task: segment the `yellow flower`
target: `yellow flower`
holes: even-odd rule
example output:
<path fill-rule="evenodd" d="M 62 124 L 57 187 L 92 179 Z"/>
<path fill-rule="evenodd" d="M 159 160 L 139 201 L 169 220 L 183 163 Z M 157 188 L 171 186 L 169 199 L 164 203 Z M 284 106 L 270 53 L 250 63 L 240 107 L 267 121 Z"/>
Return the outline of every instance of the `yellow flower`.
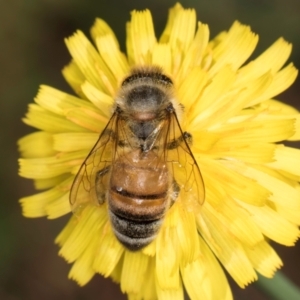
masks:
<path fill-rule="evenodd" d="M 232 295 L 220 262 L 241 288 L 257 279 L 257 272 L 270 278 L 283 263 L 267 241 L 271 240 L 289 246 L 293 245 L 299 236 L 300 214 L 300 151 L 282 144 L 284 140 L 300 140 L 300 115 L 295 109 L 278 101 L 273 98 L 290 86 L 298 73 L 292 64 L 284 65 L 291 52 L 291 45 L 281 38 L 257 58 L 247 61 L 257 45 L 258 37 L 249 27 L 236 22 L 227 30 L 209 42 L 209 27 L 197 21 L 194 9 L 183 9 L 178 3 L 171 9 L 165 30 L 158 41 L 155 35 L 151 15 L 148 10 L 140 12 L 133 11 L 127 27 L 127 55 L 121 52 L 116 38 L 110 27 L 102 19 L 97 19 L 91 30 L 94 45 L 79 31 L 65 41 L 73 59 L 63 71 L 63 75 L 78 96 L 73 96 L 47 86 L 41 86 L 34 104 L 30 104 L 24 122 L 40 130 L 21 139 L 19 145 L 22 156 L 20 160 L 20 175 L 34 180 L 37 189 L 46 191 L 21 199 L 24 216 L 57 218 L 70 212 L 69 193 L 75 175 L 110 118 L 115 95 L 122 81 L 133 66 L 148 65 L 160 66 L 174 83 L 177 101 L 185 107 L 181 122 L 182 129 L 193 134 L 191 149 L 201 170 L 205 185 L 206 197 L 201 209 L 183 206 L 184 201 L 180 196 L 168 212 L 157 237 L 151 244 L 136 252 L 130 252 L 117 241 L 108 218 L 107 204 L 96 206 L 91 204 L 84 207 L 79 217 L 74 214 L 56 240 L 61 248 L 59 254 L 73 264 L 69 276 L 83 286 L 98 272 L 119 282 L 122 292 L 127 293 L 130 299 L 183 299 L 183 285 L 192 299 L 231 299 Z"/>

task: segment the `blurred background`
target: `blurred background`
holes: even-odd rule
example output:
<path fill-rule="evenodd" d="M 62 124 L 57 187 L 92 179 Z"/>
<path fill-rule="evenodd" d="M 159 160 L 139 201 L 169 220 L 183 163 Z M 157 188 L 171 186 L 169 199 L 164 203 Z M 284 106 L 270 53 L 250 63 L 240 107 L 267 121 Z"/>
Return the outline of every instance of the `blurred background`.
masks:
<path fill-rule="evenodd" d="M 18 154 L 16 144 L 17 139 L 35 130 L 21 123 L 29 103 L 32 102 L 40 84 L 46 84 L 68 92 L 72 92 L 64 81 L 60 71 L 69 61 L 70 57 L 62 40 L 79 28 L 87 34 L 96 17 L 104 18 L 116 32 L 124 51 L 125 37 L 125 22 L 129 20 L 131 10 L 148 8 L 152 11 L 157 37 L 161 33 L 166 21 L 168 10 L 176 1 L 165 0 L 159 1 L 129 0 L 125 1 L 109 0 L 87 0 L 83 1 L 73 0 L 12 0 L 8 1 L 0 0 L 0 110 L 1 114 L 0 121 L 1 160 L 0 203 L 0 299 L 6 300 L 29 299 L 127 299 L 121 293 L 118 286 L 98 275 L 87 285 L 81 288 L 74 282 L 67 279 L 70 266 L 57 254 L 58 248 L 53 241 L 70 216 L 50 221 L 43 219 L 27 219 L 22 217 L 18 199 L 35 192 L 31 181 L 18 177 L 18 168 L 17 164 Z M 197 11 L 198 20 L 209 24 L 212 38 L 220 31 L 228 29 L 235 19 L 251 26 L 252 30 L 260 35 L 260 41 L 256 53 L 260 53 L 278 38 L 282 36 L 294 45 L 291 60 L 300 68 L 300 0 L 295 0 L 181 0 L 183 7 L 194 7 Z M 296 247 L 290 248 L 274 245 L 285 264 L 281 271 L 300 287 L 300 242 Z M 231 281 L 235 299 L 269 299 L 254 284 L 242 291 Z M 300 109 L 300 78 L 288 91 L 278 97 L 282 101 L 292 104 Z"/>

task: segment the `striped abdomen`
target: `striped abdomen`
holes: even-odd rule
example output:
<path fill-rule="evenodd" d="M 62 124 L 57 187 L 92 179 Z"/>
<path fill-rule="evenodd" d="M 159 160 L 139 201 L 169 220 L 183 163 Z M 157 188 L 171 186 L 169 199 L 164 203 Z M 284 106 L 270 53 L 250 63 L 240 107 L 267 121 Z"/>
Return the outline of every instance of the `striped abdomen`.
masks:
<path fill-rule="evenodd" d="M 130 250 L 134 251 L 142 248 L 149 244 L 156 236 L 166 211 L 170 207 L 169 193 L 169 176 L 166 164 L 152 151 L 146 153 L 137 150 L 121 156 L 112 167 L 108 197 L 109 210 L 111 222 L 116 236 L 121 243 Z"/>

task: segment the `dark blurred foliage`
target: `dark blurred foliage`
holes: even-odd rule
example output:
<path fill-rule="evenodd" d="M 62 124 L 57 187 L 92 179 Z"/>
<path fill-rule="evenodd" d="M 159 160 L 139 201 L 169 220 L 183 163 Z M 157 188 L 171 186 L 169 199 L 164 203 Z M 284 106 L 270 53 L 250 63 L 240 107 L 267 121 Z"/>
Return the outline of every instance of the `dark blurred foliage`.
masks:
<path fill-rule="evenodd" d="M 86 286 L 81 288 L 75 283 L 67 279 L 69 265 L 57 255 L 58 247 L 52 242 L 66 222 L 69 216 L 51 221 L 44 219 L 27 219 L 22 217 L 18 198 L 35 193 L 32 182 L 18 177 L 16 140 L 34 130 L 22 124 L 21 119 L 32 101 L 40 84 L 47 84 L 71 92 L 61 75 L 60 71 L 69 61 L 70 57 L 62 39 L 72 34 L 77 29 L 81 29 L 87 34 L 96 17 L 101 17 L 109 23 L 119 38 L 123 49 L 125 40 L 125 22 L 129 20 L 131 10 L 148 8 L 152 10 L 157 36 L 161 33 L 166 21 L 168 9 L 176 1 L 112 0 L 88 0 L 84 1 L 72 0 L 12 0 L 8 1 L 0 0 L 0 98 L 1 112 L 0 123 L 1 157 L 0 247 L 0 299 L 9 300 L 26 299 L 125 299 L 118 286 L 98 275 Z M 220 31 L 227 29 L 236 19 L 251 26 L 260 36 L 260 42 L 256 53 L 260 53 L 279 37 L 283 36 L 294 45 L 291 61 L 300 67 L 300 2 L 296 0 L 225 0 L 197 1 L 187 0 L 181 2 L 183 6 L 196 8 L 198 19 L 209 24 L 212 38 Z M 283 272 L 296 283 L 300 285 L 299 271 L 300 267 L 300 247 L 299 242 L 296 248 L 287 248 L 275 245 L 285 264 Z M 269 299 L 253 285 L 244 290 L 240 289 L 231 281 L 234 293 L 236 299 Z M 300 108 L 299 96 L 300 79 L 292 87 L 278 98 Z"/>

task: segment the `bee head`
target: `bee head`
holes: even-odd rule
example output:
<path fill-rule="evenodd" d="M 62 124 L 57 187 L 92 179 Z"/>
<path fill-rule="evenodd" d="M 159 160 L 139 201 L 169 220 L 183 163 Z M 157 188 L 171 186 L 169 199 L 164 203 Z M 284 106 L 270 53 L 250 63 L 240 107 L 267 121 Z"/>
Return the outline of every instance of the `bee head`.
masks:
<path fill-rule="evenodd" d="M 116 101 L 123 111 L 128 113 L 134 119 L 144 121 L 155 119 L 162 113 L 169 103 L 173 84 L 170 78 L 163 74 L 161 70 L 157 67 L 145 68 L 139 69 L 133 69 L 129 76 L 125 78 L 122 84 L 120 94 Z"/>

